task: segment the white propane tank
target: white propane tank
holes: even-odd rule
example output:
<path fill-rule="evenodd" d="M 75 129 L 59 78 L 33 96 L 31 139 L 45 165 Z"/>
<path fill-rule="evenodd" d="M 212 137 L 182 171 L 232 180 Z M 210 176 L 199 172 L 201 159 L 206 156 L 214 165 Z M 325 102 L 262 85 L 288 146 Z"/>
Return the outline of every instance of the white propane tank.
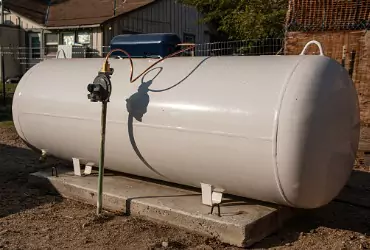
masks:
<path fill-rule="evenodd" d="M 135 83 L 129 83 L 130 66 L 128 59 L 110 59 L 111 67 L 115 69 L 112 79 L 113 92 L 108 106 L 105 168 L 112 170 L 197 187 L 203 182 L 224 189 L 225 193 L 288 206 L 308 209 L 323 206 L 335 198 L 350 177 L 358 146 L 360 124 L 357 94 L 349 75 L 341 65 L 328 57 L 298 55 L 294 56 L 269 56 L 177 57 L 168 59 L 160 63 Z M 82 164 L 92 162 L 97 165 L 99 156 L 101 103 L 92 103 L 87 97 L 87 85 L 92 82 L 103 64 L 103 58 L 89 59 L 55 59 L 43 61 L 30 69 L 22 78 L 16 90 L 13 108 L 13 117 L 17 131 L 24 140 L 35 148 L 45 150 L 51 155 L 64 159 L 79 158 Z M 136 93 L 141 84 L 143 90 L 149 86 L 149 104 L 141 122 L 134 120 L 133 133 L 137 148 L 150 166 L 145 165 L 135 152 L 128 131 L 128 114 L 125 100 Z M 134 59 L 134 76 L 142 72 L 157 59 Z"/>

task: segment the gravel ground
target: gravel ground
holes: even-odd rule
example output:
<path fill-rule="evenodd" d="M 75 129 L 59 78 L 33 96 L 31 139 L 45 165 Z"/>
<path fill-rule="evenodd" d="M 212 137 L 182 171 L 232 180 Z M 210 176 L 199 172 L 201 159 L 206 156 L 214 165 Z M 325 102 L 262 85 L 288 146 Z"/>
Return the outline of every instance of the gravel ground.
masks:
<path fill-rule="evenodd" d="M 106 213 L 104 217 L 98 218 L 94 215 L 95 207 L 64 199 L 46 191 L 33 188 L 27 184 L 28 173 L 33 172 L 40 168 L 49 167 L 38 162 L 38 155 L 28 149 L 19 139 L 12 127 L 0 128 L 0 249 L 133 249 L 237 249 L 207 238 L 176 228 L 132 217 L 128 217 Z M 338 199 L 327 206 L 316 210 L 308 211 L 290 222 L 280 231 L 255 245 L 255 249 L 370 249 L 370 174 L 365 167 L 355 171 L 351 180 Z M 62 164 L 55 160 L 52 164 Z"/>

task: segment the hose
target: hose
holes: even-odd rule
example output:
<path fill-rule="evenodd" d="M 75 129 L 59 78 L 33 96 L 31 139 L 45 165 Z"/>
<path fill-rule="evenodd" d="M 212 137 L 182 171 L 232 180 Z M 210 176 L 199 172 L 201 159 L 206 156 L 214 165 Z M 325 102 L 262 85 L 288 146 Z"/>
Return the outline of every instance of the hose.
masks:
<path fill-rule="evenodd" d="M 109 52 L 105 58 L 103 65 L 102 72 L 105 72 L 110 70 L 109 68 L 109 64 L 108 60 L 112 53 L 117 52 L 121 52 L 123 53 L 129 58 L 131 70 L 130 71 L 130 83 L 132 83 L 139 79 L 141 77 L 148 71 L 156 65 L 161 62 L 167 59 L 175 56 L 184 52 L 192 49 L 196 47 L 196 44 L 184 43 L 182 44 L 178 44 L 178 46 L 189 46 L 189 47 L 173 53 L 167 56 L 162 58 L 154 63 L 145 70 L 135 78 L 133 80 L 134 66 L 133 61 L 131 55 L 126 51 L 122 49 L 114 49 Z"/>

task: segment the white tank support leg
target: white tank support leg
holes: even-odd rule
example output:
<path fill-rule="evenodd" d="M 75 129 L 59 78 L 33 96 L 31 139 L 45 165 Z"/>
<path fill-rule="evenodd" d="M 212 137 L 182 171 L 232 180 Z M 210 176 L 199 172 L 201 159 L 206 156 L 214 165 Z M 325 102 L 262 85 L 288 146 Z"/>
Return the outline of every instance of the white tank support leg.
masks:
<path fill-rule="evenodd" d="M 218 216 L 221 217 L 220 207 L 221 201 L 222 203 L 223 194 L 225 190 L 220 188 L 216 188 L 209 184 L 201 183 L 202 195 L 202 202 L 204 205 L 211 206 L 211 210 L 210 214 L 213 214 L 214 208 L 215 207 L 217 207 L 218 211 Z"/>
<path fill-rule="evenodd" d="M 202 195 L 202 203 L 205 205 L 209 206 L 213 206 L 221 203 L 222 202 L 223 194 L 225 190 L 218 188 L 216 188 L 209 184 L 201 183 Z"/>
<path fill-rule="evenodd" d="M 85 166 L 84 175 L 90 175 L 92 172 L 92 167 L 96 164 L 92 163 L 87 163 Z"/>
<path fill-rule="evenodd" d="M 212 193 L 212 202 L 213 206 L 215 204 L 221 204 L 222 202 L 223 194 L 224 190 L 223 189 L 215 188 L 214 189 Z"/>
<path fill-rule="evenodd" d="M 83 176 L 90 175 L 92 172 L 92 167 L 95 166 L 95 163 L 90 162 L 85 165 L 84 173 L 82 175 L 81 170 L 81 166 L 80 159 L 76 158 L 73 158 L 74 175 L 77 176 Z"/>
<path fill-rule="evenodd" d="M 208 184 L 201 183 L 202 197 L 202 203 L 205 205 L 212 206 L 212 186 Z"/>
<path fill-rule="evenodd" d="M 73 162 L 74 172 L 75 176 L 82 176 L 81 173 L 81 171 L 80 160 L 76 158 L 73 158 Z"/>

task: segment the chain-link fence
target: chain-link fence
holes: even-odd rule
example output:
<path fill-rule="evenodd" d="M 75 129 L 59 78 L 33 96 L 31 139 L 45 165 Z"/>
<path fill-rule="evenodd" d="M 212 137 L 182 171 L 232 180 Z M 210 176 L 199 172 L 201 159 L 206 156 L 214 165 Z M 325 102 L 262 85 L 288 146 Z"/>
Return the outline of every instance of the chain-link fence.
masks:
<path fill-rule="evenodd" d="M 369 15 L 370 11 L 370 1 L 364 0 L 341 1 L 335 0 L 290 0 L 286 23 L 287 27 L 285 28 L 289 31 L 316 32 L 314 31 L 336 31 L 365 30 L 369 29 L 370 25 Z"/>
<path fill-rule="evenodd" d="M 275 38 L 273 39 L 256 39 L 235 41 L 221 42 L 201 44 L 198 44 L 195 49 L 194 56 L 224 56 L 228 55 L 239 56 L 268 55 L 274 55 L 278 54 L 283 53 L 284 43 L 284 38 Z"/>

